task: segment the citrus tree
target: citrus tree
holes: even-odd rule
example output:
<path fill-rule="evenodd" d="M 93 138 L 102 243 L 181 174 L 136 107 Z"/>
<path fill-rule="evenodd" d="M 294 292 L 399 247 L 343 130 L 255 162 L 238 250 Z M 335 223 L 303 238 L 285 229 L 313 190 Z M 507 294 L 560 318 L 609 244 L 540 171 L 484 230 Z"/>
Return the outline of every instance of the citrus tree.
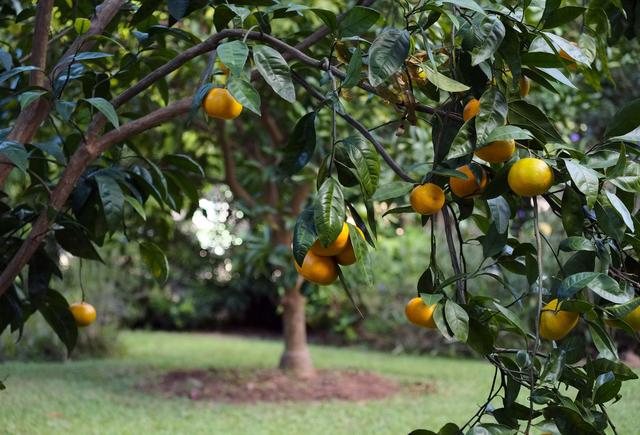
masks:
<path fill-rule="evenodd" d="M 619 360 L 610 327 L 620 328 L 632 335 L 639 329 L 637 207 L 640 100 L 627 100 L 609 121 L 601 139 L 585 148 L 572 146 L 560 124 L 547 116 L 542 95 L 574 90 L 576 79 L 597 88 L 610 76 L 608 58 L 623 38 L 634 39 L 637 27 L 633 2 L 593 0 L 587 4 L 555 1 L 476 2 L 472 0 L 366 1 L 306 5 L 272 0 L 208 2 L 189 0 L 126 2 L 122 0 L 64 2 L 44 0 L 23 9 L 3 2 L 2 99 L 3 138 L 1 145 L 0 185 L 4 186 L 1 221 L 0 330 L 18 331 L 29 316 L 39 310 L 70 350 L 75 342 L 78 326 L 91 322 L 96 313 L 87 305 L 70 305 L 54 287 L 60 248 L 80 258 L 101 259 L 96 248 L 115 236 L 139 244 L 142 255 L 159 280 L 167 279 L 168 264 L 151 231 L 132 233 L 146 214 L 195 209 L 199 182 L 208 169 L 193 143 L 166 155 L 161 145 L 168 134 L 179 142 L 186 130 L 217 137 L 225 167 L 225 181 L 248 205 L 256 207 L 277 189 L 287 193 L 260 215 L 276 233 L 277 246 L 292 244 L 293 267 L 307 281 L 325 286 L 339 279 L 350 296 L 349 274 L 371 281 L 367 250 L 376 246 L 376 203 L 399 199 L 407 204 L 386 213 L 419 213 L 432 254 L 405 311 L 409 321 L 466 344 L 496 368 L 487 400 L 464 425 L 447 424 L 438 434 L 525 433 L 597 434 L 616 429 L 607 414 L 607 405 L 620 398 L 621 383 L 637 376 Z M 233 171 L 237 160 L 256 158 L 257 149 L 232 147 L 233 131 L 261 116 L 273 137 L 271 153 L 254 171 L 273 169 L 263 187 L 254 181 L 249 192 Z M 298 283 L 286 286 L 285 327 L 304 328 L 304 302 Z M 539 231 L 538 214 L 545 207 L 560 217 L 567 237 L 555 247 Z M 419 162 L 401 148 L 390 149 L 381 140 L 377 128 L 392 124 L 423 157 Z M 511 292 L 508 299 L 469 293 L 467 281 L 486 275 Z M 531 239 L 510 237 L 510 223 L 522 209 L 531 217 Z M 315 188 L 290 233 L 280 208 L 287 202 L 287 214 L 304 205 L 312 174 Z M 484 256 L 478 267 L 468 268 L 465 250 L 480 247 Z M 292 333 L 300 346 L 290 347 L 290 358 L 305 352 L 304 335 Z M 396 180 L 379 186 L 382 167 L 392 170 Z M 472 226 L 482 235 L 465 241 L 461 226 Z M 516 289 L 506 277 L 520 274 L 528 284 Z M 552 256 L 557 263 L 553 270 L 544 270 L 542 258 Z M 272 112 L 289 138 L 276 134 Z M 169 122 L 161 137 L 147 131 Z M 453 276 L 444 275 L 444 261 L 451 263 Z M 202 116 L 219 119 L 214 125 L 203 124 Z M 285 114 L 300 116 L 290 128 Z M 254 123 L 244 143 L 260 130 Z M 445 246 L 437 246 L 438 233 L 444 233 Z M 211 78 L 220 74 L 228 76 L 224 84 Z M 437 433 L 421 428 L 414 433 Z"/>

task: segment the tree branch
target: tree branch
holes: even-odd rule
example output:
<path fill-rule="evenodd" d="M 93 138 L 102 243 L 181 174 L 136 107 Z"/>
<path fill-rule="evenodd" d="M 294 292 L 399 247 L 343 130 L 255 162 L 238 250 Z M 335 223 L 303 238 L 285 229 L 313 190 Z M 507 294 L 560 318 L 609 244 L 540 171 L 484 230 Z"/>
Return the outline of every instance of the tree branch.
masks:
<path fill-rule="evenodd" d="M 31 51 L 32 65 L 40 69 L 32 71 L 30 75 L 30 85 L 44 87 L 45 85 L 45 76 L 44 71 L 46 67 L 46 60 L 48 44 L 47 45 L 50 27 L 53 4 L 53 0 L 39 0 L 37 7 Z"/>
<path fill-rule="evenodd" d="M 102 34 L 106 28 L 125 2 L 125 0 L 106 0 L 96 8 L 96 15 L 92 18 L 90 29 L 84 34 L 79 36 L 72 44 L 51 72 L 59 71 L 61 64 L 69 60 L 67 58 L 81 49 L 89 49 L 94 43 L 94 39 L 86 40 L 95 35 Z M 6 139 L 23 144 L 31 142 L 37 130 L 50 113 L 52 107 L 46 98 L 40 98 L 19 113 L 12 129 Z M 0 190 L 13 169 L 13 165 L 5 156 L 0 156 Z M 39 48 L 40 52 L 39 57 L 46 57 L 46 39 L 50 26 L 46 24 L 46 30 L 42 30 L 45 35 L 45 46 Z M 35 38 L 40 26 L 44 28 L 45 24 L 39 25 L 36 17 Z M 51 74 L 50 82 L 54 81 L 56 76 Z M 49 87 L 47 83 L 43 83 L 45 87 Z M 38 47 L 43 43 L 38 42 Z M 44 3 L 51 0 L 43 0 Z M 48 18 L 43 16 L 42 20 Z"/>
<path fill-rule="evenodd" d="M 72 156 L 57 185 L 53 191 L 48 205 L 41 213 L 33 225 L 29 235 L 7 266 L 0 275 L 0 296 L 6 291 L 35 252 L 48 231 L 50 223 L 50 216 L 61 210 L 72 191 L 77 181 L 89 164 L 112 145 L 168 121 L 174 121 L 176 117 L 186 113 L 190 110 L 192 98 L 188 97 L 156 110 L 140 118 L 123 125 L 119 128 L 111 131 L 104 135 L 99 139 L 81 146 Z"/>
<path fill-rule="evenodd" d="M 369 141 L 370 141 L 387 164 L 399 177 L 405 181 L 416 183 L 393 159 L 382 146 L 363 125 L 348 114 L 338 112 L 339 117 L 340 116 L 357 130 Z M 293 79 L 298 83 L 312 96 L 316 99 L 323 101 L 325 99 L 322 94 L 307 82 L 300 75 L 295 72 L 292 72 Z"/>

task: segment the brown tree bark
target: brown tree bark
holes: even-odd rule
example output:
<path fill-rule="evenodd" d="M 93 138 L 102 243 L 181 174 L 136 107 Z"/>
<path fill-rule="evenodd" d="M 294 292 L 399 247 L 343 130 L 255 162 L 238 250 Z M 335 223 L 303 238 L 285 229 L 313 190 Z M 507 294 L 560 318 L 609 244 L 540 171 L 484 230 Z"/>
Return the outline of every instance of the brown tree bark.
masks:
<path fill-rule="evenodd" d="M 294 287 L 286 290 L 281 302 L 283 309 L 283 322 L 284 350 L 281 356 L 279 365 L 280 369 L 291 373 L 298 378 L 310 378 L 316 376 L 316 371 L 311 358 L 307 344 L 306 324 L 305 307 L 306 301 L 304 297 L 300 292 L 303 280 L 300 276 Z"/>

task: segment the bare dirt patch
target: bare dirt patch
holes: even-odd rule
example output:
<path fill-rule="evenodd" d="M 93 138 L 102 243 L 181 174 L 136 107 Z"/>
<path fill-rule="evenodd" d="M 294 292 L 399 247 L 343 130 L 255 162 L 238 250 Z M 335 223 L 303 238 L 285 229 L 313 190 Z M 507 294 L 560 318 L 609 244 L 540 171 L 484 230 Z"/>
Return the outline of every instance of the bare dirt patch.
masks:
<path fill-rule="evenodd" d="M 391 396 L 408 387 L 395 381 L 370 372 L 360 371 L 335 371 L 321 370 L 313 379 L 299 380 L 278 370 L 201 369 L 203 370 L 181 370 L 168 372 L 140 387 L 145 391 L 170 397 L 174 396 L 187 397 L 193 400 L 205 400 L 235 403 L 253 403 L 261 401 L 273 402 L 294 401 L 312 401 L 335 400 L 357 401 L 380 400 Z M 410 385 L 409 391 L 422 393 L 432 391 L 431 385 L 420 383 Z"/>

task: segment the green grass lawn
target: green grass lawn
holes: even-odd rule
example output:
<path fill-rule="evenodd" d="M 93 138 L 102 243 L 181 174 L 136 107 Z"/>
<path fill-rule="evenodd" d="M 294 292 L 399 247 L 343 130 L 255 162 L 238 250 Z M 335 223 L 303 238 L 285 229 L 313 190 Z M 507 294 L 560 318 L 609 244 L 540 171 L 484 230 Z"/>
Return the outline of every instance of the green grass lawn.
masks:
<path fill-rule="evenodd" d="M 416 428 L 438 428 L 448 420 L 463 424 L 485 397 L 492 371 L 484 362 L 421 356 L 399 356 L 369 351 L 312 346 L 312 355 L 319 368 L 345 368 L 370 370 L 403 381 L 426 382 L 435 384 L 435 392 L 429 394 L 401 393 L 389 399 L 363 403 L 335 401 L 316 403 L 266 403 L 237 405 L 194 401 L 184 398 L 166 398 L 141 392 L 135 386 L 165 371 L 178 368 L 275 367 L 281 348 L 281 342 L 210 334 L 190 334 L 127 332 L 120 335 L 125 349 L 124 355 L 116 358 L 62 363 L 11 363 L 0 365 L 0 378 L 6 377 L 7 390 L 0 393 L 0 434 L 175 434 L 405 434 Z M 623 391 L 627 401 L 612 406 L 612 417 L 621 434 L 638 434 L 634 414 L 640 410 L 640 384 L 632 381 Z"/>

